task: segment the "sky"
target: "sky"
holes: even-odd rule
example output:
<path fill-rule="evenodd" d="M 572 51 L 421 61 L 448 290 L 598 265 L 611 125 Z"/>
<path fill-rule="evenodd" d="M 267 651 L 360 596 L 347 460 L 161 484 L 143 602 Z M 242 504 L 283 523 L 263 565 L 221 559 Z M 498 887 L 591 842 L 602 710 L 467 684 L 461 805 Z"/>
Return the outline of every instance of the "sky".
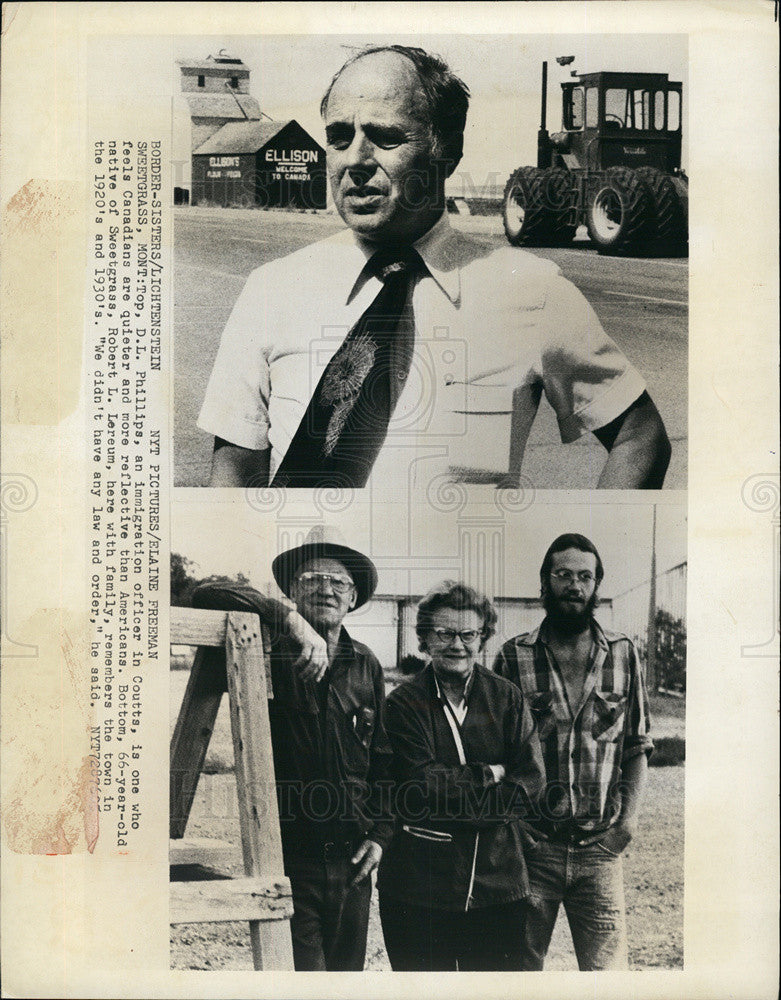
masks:
<path fill-rule="evenodd" d="M 277 552 L 293 545 L 288 541 L 321 520 L 340 528 L 347 542 L 372 556 L 379 573 L 378 593 L 394 594 L 422 593 L 445 578 L 460 578 L 497 596 L 536 597 L 539 592 L 539 568 L 549 543 L 562 532 L 583 533 L 595 543 L 606 569 L 601 593 L 612 598 L 650 579 L 653 505 L 646 502 L 569 504 L 537 500 L 524 510 L 501 514 L 494 504 L 471 504 L 458 511 L 433 511 L 423 506 L 406 512 L 398 506 L 369 505 L 364 501 L 339 503 L 322 513 L 311 503 L 285 501 L 282 508 L 261 512 L 242 502 L 176 502 L 172 527 L 172 549 L 197 563 L 197 575 L 234 575 L 241 570 L 259 590 L 272 580 L 270 564 Z M 686 510 L 684 505 L 667 502 L 657 505 L 657 573 L 686 561 Z"/>
<path fill-rule="evenodd" d="M 458 185 L 465 195 L 489 186 L 502 186 L 515 167 L 536 162 L 536 136 L 539 125 L 541 61 L 548 60 L 548 129 L 555 132 L 561 125 L 560 83 L 570 79 L 570 71 L 592 72 L 597 70 L 663 72 L 684 85 L 684 115 L 687 107 L 687 39 L 685 35 L 619 35 L 561 34 L 484 36 L 468 35 L 375 35 L 261 36 L 115 37 L 98 39 L 91 49 L 88 69 L 91 94 L 106 93 L 107 87 L 124 101 L 168 100 L 180 93 L 180 75 L 176 59 L 202 59 L 223 49 L 244 61 L 251 71 L 250 91 L 266 114 L 279 121 L 293 118 L 320 143 L 325 143 L 318 105 L 329 81 L 346 59 L 364 45 L 397 42 L 419 46 L 442 56 L 469 87 L 472 95 L 465 139 L 465 153 L 450 192 Z M 175 100 L 176 151 L 189 149 L 183 99 Z M 575 63 L 562 69 L 554 60 L 561 55 L 575 55 Z M 134 73 L 117 73 L 117 67 L 133 65 Z M 688 131 L 684 121 L 684 167 Z"/>

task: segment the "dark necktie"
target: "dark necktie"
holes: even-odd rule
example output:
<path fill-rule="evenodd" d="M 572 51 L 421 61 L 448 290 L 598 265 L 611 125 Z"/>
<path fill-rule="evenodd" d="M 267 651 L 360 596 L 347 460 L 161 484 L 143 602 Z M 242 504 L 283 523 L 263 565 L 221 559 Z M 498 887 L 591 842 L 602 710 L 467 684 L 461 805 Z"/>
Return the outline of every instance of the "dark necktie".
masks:
<path fill-rule="evenodd" d="M 386 248 L 375 253 L 366 266 L 383 281 L 383 287 L 346 337 L 326 367 L 299 426 L 272 482 L 272 486 L 359 488 L 364 487 L 387 434 L 390 419 L 409 372 L 414 338 L 414 323 L 409 302 L 411 287 L 424 266 L 419 254 L 412 248 Z"/>

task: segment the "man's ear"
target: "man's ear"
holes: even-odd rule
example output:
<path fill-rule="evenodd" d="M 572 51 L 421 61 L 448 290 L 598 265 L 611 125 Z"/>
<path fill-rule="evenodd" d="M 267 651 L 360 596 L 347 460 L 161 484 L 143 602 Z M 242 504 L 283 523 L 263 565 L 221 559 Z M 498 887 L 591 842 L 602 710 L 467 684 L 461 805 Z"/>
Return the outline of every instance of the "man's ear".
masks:
<path fill-rule="evenodd" d="M 353 587 L 349 603 L 349 611 L 353 610 L 357 602 L 357 591 L 355 587 Z"/>
<path fill-rule="evenodd" d="M 448 178 L 454 173 L 462 158 L 463 152 L 463 134 L 451 137 L 444 145 L 443 154 L 439 159 L 442 164 L 445 177 Z"/>

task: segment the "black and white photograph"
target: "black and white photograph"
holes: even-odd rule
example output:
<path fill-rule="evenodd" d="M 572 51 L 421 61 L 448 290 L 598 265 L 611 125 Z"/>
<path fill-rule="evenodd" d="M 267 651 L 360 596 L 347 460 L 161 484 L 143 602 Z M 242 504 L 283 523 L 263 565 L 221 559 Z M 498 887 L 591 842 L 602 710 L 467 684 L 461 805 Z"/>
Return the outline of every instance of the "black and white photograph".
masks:
<path fill-rule="evenodd" d="M 518 0 L 508 3 L 75 3 L 22 1 L 2 6 L 0 600 L 0 854 L 3 996 L 385 1000 L 397 996 L 539 1000 L 773 1000 L 778 983 L 779 456 L 777 5 L 766 0 Z"/>
<path fill-rule="evenodd" d="M 174 141 L 182 181 L 176 185 L 174 317 L 175 484 L 179 486 L 366 487 L 403 498 L 444 480 L 497 487 L 647 489 L 686 488 L 688 306 L 687 41 L 684 36 L 400 36 L 189 39 L 177 42 L 173 103 Z"/>
<path fill-rule="evenodd" d="M 178 969 L 239 969 L 290 942 L 296 971 L 462 971 L 681 968 L 683 958 L 683 813 L 686 683 L 686 513 L 682 505 L 532 505 L 517 513 L 461 503 L 432 517 L 388 518 L 368 505 L 292 502 L 270 511 L 244 511 L 228 529 L 222 505 L 180 504 L 172 540 L 172 619 L 203 639 L 207 623 L 221 617 L 223 638 L 198 651 L 184 643 L 171 648 L 172 920 L 188 920 L 173 927 L 171 964 Z M 254 911 L 265 913 L 266 940 L 257 945 L 246 923 L 201 924 L 212 885 L 231 895 L 229 876 L 243 880 L 253 843 L 277 881 Z M 266 692 L 242 686 L 251 646 L 268 679 Z"/>

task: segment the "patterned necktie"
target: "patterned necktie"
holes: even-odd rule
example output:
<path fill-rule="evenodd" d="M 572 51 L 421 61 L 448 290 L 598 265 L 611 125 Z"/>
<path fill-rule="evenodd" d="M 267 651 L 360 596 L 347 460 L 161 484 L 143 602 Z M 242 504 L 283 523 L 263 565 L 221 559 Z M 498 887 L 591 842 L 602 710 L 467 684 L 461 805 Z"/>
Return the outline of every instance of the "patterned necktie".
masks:
<path fill-rule="evenodd" d="M 383 287 L 346 337 L 326 367 L 298 428 L 272 482 L 271 486 L 358 488 L 364 487 L 387 433 L 389 422 L 409 372 L 414 338 L 414 324 L 410 302 L 411 287 L 425 265 L 413 248 L 387 248 L 376 252 L 368 262 L 369 270 L 383 282 Z"/>

